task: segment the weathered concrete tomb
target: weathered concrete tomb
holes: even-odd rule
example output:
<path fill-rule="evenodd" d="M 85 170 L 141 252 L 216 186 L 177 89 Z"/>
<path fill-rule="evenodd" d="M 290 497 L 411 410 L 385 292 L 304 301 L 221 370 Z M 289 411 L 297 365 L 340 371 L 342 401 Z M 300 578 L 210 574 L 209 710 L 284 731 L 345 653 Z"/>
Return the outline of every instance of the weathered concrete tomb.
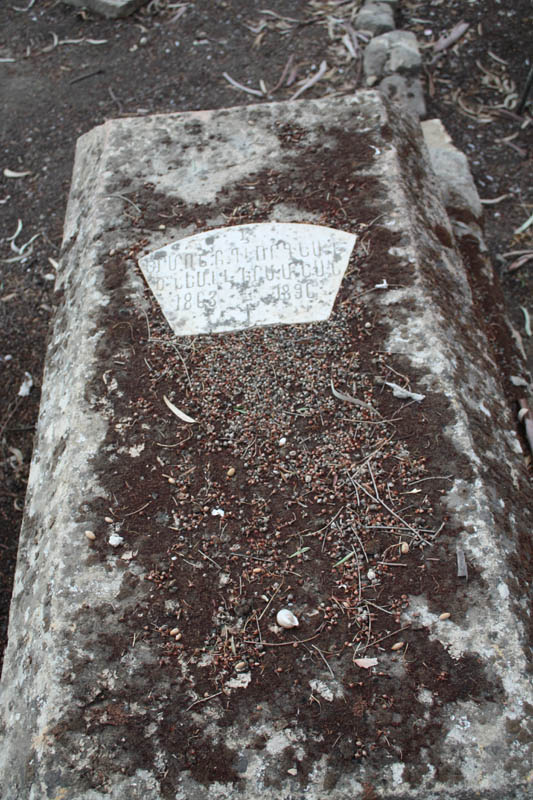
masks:
<path fill-rule="evenodd" d="M 529 380 L 514 347 L 482 241 L 479 200 L 463 162 L 436 122 L 426 126 L 427 149 L 418 121 L 401 117 L 371 90 L 353 96 L 110 121 L 82 137 L 78 145 L 57 285 L 61 300 L 49 349 L 13 598 L 1 700 L 2 800 L 147 800 L 448 798 L 533 798 L 530 581 L 532 552 L 528 481 L 512 405 Z"/>

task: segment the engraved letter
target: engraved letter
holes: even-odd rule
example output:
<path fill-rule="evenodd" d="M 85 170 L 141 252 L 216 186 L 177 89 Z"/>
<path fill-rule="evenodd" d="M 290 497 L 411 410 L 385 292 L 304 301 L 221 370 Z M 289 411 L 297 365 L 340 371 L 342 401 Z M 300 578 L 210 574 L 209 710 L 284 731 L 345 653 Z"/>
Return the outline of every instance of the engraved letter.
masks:
<path fill-rule="evenodd" d="M 204 270 L 197 272 L 197 286 L 202 288 L 205 286 L 206 282 L 206 278 L 208 271 L 209 270 L 204 269 Z"/>

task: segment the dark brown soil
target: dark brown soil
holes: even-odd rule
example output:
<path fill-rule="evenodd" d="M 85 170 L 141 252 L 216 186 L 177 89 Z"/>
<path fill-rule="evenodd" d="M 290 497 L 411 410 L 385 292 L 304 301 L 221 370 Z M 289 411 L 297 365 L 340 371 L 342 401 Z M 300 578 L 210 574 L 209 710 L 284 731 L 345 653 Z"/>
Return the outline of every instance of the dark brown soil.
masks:
<path fill-rule="evenodd" d="M 344 70 L 317 83 L 308 96 L 355 89 L 360 79 L 358 63 L 344 62 L 328 36 L 323 15 L 310 16 L 311 4 L 301 3 L 297 14 L 290 0 L 219 0 L 196 0 L 181 16 L 163 0 L 126 20 L 108 21 L 50 0 L 43 0 L 24 12 L 24 1 L 10 0 L 0 8 L 0 59 L 11 59 L 0 64 L 2 114 L 3 168 L 32 174 L 14 179 L 0 174 L 0 255 L 1 261 L 0 306 L 3 334 L 0 356 L 4 389 L 0 402 L 0 454 L 3 482 L 0 492 L 1 643 L 5 642 L 8 610 L 26 482 L 39 403 L 39 391 L 49 322 L 53 311 L 53 260 L 57 260 L 76 138 L 109 117 L 243 104 L 261 99 L 231 88 L 222 73 L 258 90 L 262 79 L 270 88 L 277 83 L 291 51 L 303 77 L 324 58 Z M 529 0 L 517 0 L 511 5 L 488 0 L 482 6 L 464 1 L 400 3 L 398 26 L 415 30 L 421 41 L 431 41 L 463 18 L 472 24 L 464 39 L 433 64 L 431 50 L 425 51 L 429 117 L 441 117 L 457 145 L 467 153 L 483 199 L 507 198 L 486 207 L 486 237 L 494 265 L 499 270 L 514 260 L 502 254 L 533 247 L 533 225 L 520 236 L 513 233 L 533 212 L 531 125 L 524 127 L 527 116 L 517 118 L 490 107 L 501 104 L 512 80 L 520 92 L 530 67 L 532 14 Z M 522 306 L 530 309 L 532 263 L 502 277 L 511 319 L 524 334 Z M 423 666 L 413 667 L 412 685 L 440 681 L 442 701 L 464 689 L 450 686 L 444 655 L 434 654 L 438 670 L 422 674 Z M 312 557 L 322 559 L 322 534 L 309 538 L 311 550 L 292 558 L 286 543 L 276 567 L 278 571 Z M 165 632 L 171 622 L 160 616 L 149 636 L 168 638 L 168 653 L 161 658 L 179 657 L 179 642 L 172 644 Z M 180 547 L 176 547 L 177 561 L 171 572 L 163 564 L 151 574 L 154 584 L 172 582 L 179 571 Z M 23 228 L 13 243 L 19 247 L 38 234 L 25 259 L 8 261 L 20 254 L 10 246 L 20 218 Z M 263 592 L 272 589 L 270 572 L 252 573 L 246 574 Z M 208 517 L 204 553 L 217 561 L 218 553 L 209 549 L 217 517 Z M 225 471 L 234 464 L 221 456 L 216 481 L 229 492 Z M 463 687 L 477 681 L 476 664 L 462 664 Z M 355 687 L 353 713 L 363 715 L 369 699 Z M 348 625 L 349 615 L 332 606 L 328 624 Z M 411 588 L 390 577 L 397 585 L 390 597 L 400 609 L 403 595 Z M 384 734 L 395 721 L 384 697 L 382 727 Z M 266 6 L 278 14 L 302 20 L 300 25 L 259 13 Z M 28 396 L 17 395 L 27 372 L 35 383 Z M 134 498 L 122 497 L 123 513 L 136 512 Z M 490 86 L 481 83 L 485 74 L 479 64 L 497 75 Z M 427 528 L 431 527 L 432 495 L 426 495 Z M 288 99 L 294 87 L 277 90 L 273 99 Z M 225 565 L 231 573 L 244 567 L 238 559 Z M 279 502 L 279 524 L 286 522 L 282 512 L 289 495 Z M 168 483 L 169 504 L 173 495 L 180 502 L 175 484 Z M 263 333 L 255 334 L 259 347 L 267 347 Z M 290 663 L 280 655 L 277 663 L 283 671 Z M 181 522 L 195 526 L 204 512 L 198 511 L 199 517 Z M 332 719 L 330 739 L 334 742 L 337 730 Z M 224 668 L 229 669 L 234 661 L 231 650 Z M 477 686 L 479 691 L 496 692 L 494 687 Z M 528 337 L 522 337 L 533 363 Z M 169 461 L 168 476 L 178 479 Z M 366 387 L 369 401 L 376 388 Z M 214 692 L 212 683 L 199 689 Z M 334 473 L 326 477 L 330 491 Z M 358 744 L 349 745 L 350 759 Z M 184 621 L 185 638 L 192 636 Z M 304 544 L 296 539 L 294 552 Z M 357 340 L 361 330 L 349 332 Z M 257 22 L 269 23 L 258 31 Z M 253 602 L 245 613 L 253 614 Z"/>

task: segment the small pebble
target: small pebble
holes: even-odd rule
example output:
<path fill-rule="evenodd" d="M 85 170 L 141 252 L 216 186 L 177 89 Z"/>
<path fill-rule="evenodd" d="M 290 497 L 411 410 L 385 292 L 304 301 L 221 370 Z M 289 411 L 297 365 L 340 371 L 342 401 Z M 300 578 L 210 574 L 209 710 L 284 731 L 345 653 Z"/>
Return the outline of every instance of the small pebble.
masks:
<path fill-rule="evenodd" d="M 115 548 L 121 545 L 124 541 L 123 537 L 122 537 L 117 534 L 114 533 L 110 535 L 109 540 L 108 540 L 110 545 Z"/>
<path fill-rule="evenodd" d="M 94 532 L 90 530 L 86 530 L 85 533 L 85 535 L 89 540 L 94 541 L 96 538 L 96 536 Z"/>
<path fill-rule="evenodd" d="M 401 553 L 403 554 L 407 554 L 409 551 L 409 544 L 406 542 L 402 542 L 401 545 Z"/>
<path fill-rule="evenodd" d="M 367 578 L 372 581 L 376 579 L 377 575 L 375 571 L 371 569 L 367 571 Z"/>
<path fill-rule="evenodd" d="M 291 611 L 287 609 L 282 609 L 277 613 L 276 620 L 278 626 L 288 629 L 299 626 L 299 622 L 295 615 Z"/>
<path fill-rule="evenodd" d="M 174 628 L 170 631 L 170 635 L 172 636 L 175 636 L 180 633 L 179 628 Z"/>
<path fill-rule="evenodd" d="M 449 619 L 451 615 L 449 612 L 444 612 L 439 616 L 439 620 L 441 620 L 441 621 Z"/>
<path fill-rule="evenodd" d="M 109 524 L 113 523 L 114 520 L 110 517 L 105 517 L 104 521 Z"/>
<path fill-rule="evenodd" d="M 234 476 L 236 471 L 234 467 L 230 467 L 227 471 L 227 477 L 232 477 Z"/>
<path fill-rule="evenodd" d="M 284 446 L 287 442 L 287 441 L 286 437 L 281 437 L 279 441 L 279 445 L 280 447 Z"/>
<path fill-rule="evenodd" d="M 176 484 L 176 480 L 172 477 L 169 477 L 168 479 L 168 483 L 171 484 Z"/>
<path fill-rule="evenodd" d="M 247 665 L 245 661 L 241 661 L 236 664 L 235 665 L 235 670 L 238 672 L 242 672 L 246 670 L 247 669 Z"/>
<path fill-rule="evenodd" d="M 291 776 L 295 776 L 299 773 L 298 772 L 296 768 L 291 768 L 287 770 L 287 773 L 291 775 Z"/>
<path fill-rule="evenodd" d="M 400 641 L 391 646 L 391 650 L 396 651 L 402 649 L 404 646 L 404 642 Z"/>

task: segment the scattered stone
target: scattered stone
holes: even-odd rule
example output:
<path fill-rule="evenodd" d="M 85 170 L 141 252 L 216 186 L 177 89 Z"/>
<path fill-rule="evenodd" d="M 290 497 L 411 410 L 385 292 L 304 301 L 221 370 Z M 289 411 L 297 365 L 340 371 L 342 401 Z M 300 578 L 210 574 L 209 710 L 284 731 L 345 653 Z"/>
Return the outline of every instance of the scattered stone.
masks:
<path fill-rule="evenodd" d="M 227 471 L 227 477 L 231 478 L 232 477 L 234 476 L 236 471 L 234 467 L 230 467 Z"/>
<path fill-rule="evenodd" d="M 283 609 L 278 612 L 276 617 L 276 621 L 279 626 L 283 628 L 288 629 L 299 626 L 299 622 L 297 618 L 289 609 Z"/>
<path fill-rule="evenodd" d="M 359 30 L 366 31 L 375 36 L 381 34 L 394 30 L 394 17 L 392 4 L 385 2 L 373 2 L 365 4 L 358 13 L 355 20 L 355 28 Z"/>
<path fill-rule="evenodd" d="M 439 620 L 443 621 L 448 619 L 452 616 L 451 615 L 449 612 L 445 612 L 441 614 L 440 613 Z"/>
<path fill-rule="evenodd" d="M 368 84 L 368 78 L 382 78 L 395 73 L 406 74 L 419 74 L 421 67 L 421 58 L 416 37 L 412 32 L 395 30 L 375 37 L 365 47 L 363 59 L 364 71 Z"/>
<path fill-rule="evenodd" d="M 447 209 L 455 209 L 468 212 L 467 216 L 481 222 L 482 217 L 482 207 L 478 193 L 470 171 L 466 156 L 454 146 L 450 137 L 439 119 L 424 121 L 421 126 L 433 170 L 438 179 L 440 191 L 442 195 L 444 204 Z M 465 214 L 460 214 L 463 219 Z"/>
<path fill-rule="evenodd" d="M 94 532 L 90 530 L 86 530 L 88 531 L 85 531 L 85 535 L 90 541 L 94 541 L 96 538 L 96 536 Z"/>
<path fill-rule="evenodd" d="M 63 0 L 69 5 L 81 8 L 85 8 L 98 13 L 108 18 L 126 17 L 148 2 L 148 0 Z"/>

